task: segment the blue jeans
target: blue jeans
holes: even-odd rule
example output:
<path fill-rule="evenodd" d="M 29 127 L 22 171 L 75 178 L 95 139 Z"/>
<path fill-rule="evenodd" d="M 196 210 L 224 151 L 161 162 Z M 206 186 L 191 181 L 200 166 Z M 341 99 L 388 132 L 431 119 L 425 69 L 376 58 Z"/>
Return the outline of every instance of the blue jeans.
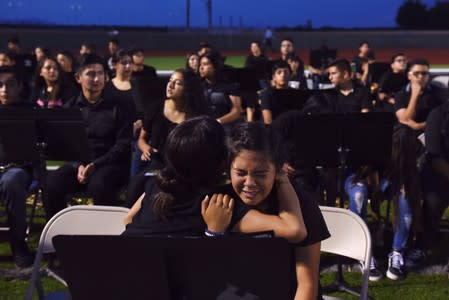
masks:
<path fill-rule="evenodd" d="M 353 212 L 360 216 L 364 220 L 366 219 L 367 211 L 368 194 L 367 187 L 366 183 L 362 182 L 357 182 L 353 183 L 353 180 L 356 174 L 350 174 L 345 181 L 345 191 L 349 197 L 349 209 Z"/>
<path fill-rule="evenodd" d="M 410 207 L 408 201 L 405 196 L 405 192 L 401 189 L 398 201 L 398 216 L 399 220 L 398 225 L 395 229 L 394 234 L 392 248 L 395 251 L 399 251 L 399 252 L 403 251 L 406 246 L 410 230 L 412 219 L 412 215 Z M 383 193 L 388 188 L 389 184 L 388 180 L 382 179 L 380 183 L 380 188 Z"/>
<path fill-rule="evenodd" d="M 25 242 L 26 234 L 26 200 L 31 176 L 27 171 L 21 168 L 13 168 L 8 169 L 4 172 L 0 172 L 0 202 L 5 206 L 8 220 L 10 246 L 13 254 L 22 253 L 26 252 L 28 249 Z"/>
<path fill-rule="evenodd" d="M 130 177 L 133 177 L 143 171 L 148 164 L 148 162 L 144 161 L 141 160 L 141 157 L 142 153 L 138 147 L 137 144 L 137 140 L 133 139 L 131 143 L 131 148 L 133 152 L 132 155 L 131 164 Z"/>

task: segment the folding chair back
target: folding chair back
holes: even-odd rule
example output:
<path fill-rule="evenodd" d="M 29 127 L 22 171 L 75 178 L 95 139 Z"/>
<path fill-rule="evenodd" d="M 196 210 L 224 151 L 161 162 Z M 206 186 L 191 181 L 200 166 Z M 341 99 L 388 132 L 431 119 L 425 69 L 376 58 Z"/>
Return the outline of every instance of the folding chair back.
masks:
<path fill-rule="evenodd" d="M 42 231 L 30 280 L 27 294 L 25 299 L 32 299 L 34 288 L 36 286 L 39 294 L 39 298 L 42 298 L 44 293 L 41 285 L 39 276 L 40 266 L 43 254 L 54 253 L 55 251 L 52 241 L 52 238 L 57 235 L 119 235 L 125 230 L 125 226 L 123 220 L 129 209 L 121 207 L 99 206 L 78 205 L 64 209 L 52 217 L 47 223 Z M 53 276 L 65 285 L 65 281 L 57 276 Z"/>
<path fill-rule="evenodd" d="M 368 228 L 364 221 L 357 215 L 349 210 L 335 207 L 319 206 L 331 235 L 331 237 L 321 242 L 321 251 L 344 256 L 355 259 L 362 262 L 362 274 L 361 299 L 367 299 L 368 295 L 368 288 L 369 268 L 371 257 L 371 236 Z"/>

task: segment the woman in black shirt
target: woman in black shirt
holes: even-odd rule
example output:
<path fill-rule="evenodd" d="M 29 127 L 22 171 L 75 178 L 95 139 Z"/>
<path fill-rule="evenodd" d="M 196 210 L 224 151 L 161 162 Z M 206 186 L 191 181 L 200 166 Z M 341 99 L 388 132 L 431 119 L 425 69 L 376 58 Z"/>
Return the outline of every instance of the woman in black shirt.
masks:
<path fill-rule="evenodd" d="M 203 81 L 203 88 L 205 96 L 211 107 L 211 116 L 224 125 L 236 122 L 240 117 L 242 111 L 241 102 L 241 98 L 234 93 L 232 93 L 230 87 L 222 82 L 220 77 L 221 71 L 224 66 L 224 59 L 217 51 L 212 51 L 200 56 L 200 62 L 199 73 Z"/>
<path fill-rule="evenodd" d="M 141 160 L 149 163 L 146 169 L 138 175 L 134 176 L 128 188 L 127 205 L 130 207 L 145 190 L 146 174 L 148 175 L 155 170 L 159 170 L 165 165 L 163 157 L 165 142 L 168 135 L 175 126 L 186 120 L 196 116 L 208 114 L 209 106 L 205 100 L 202 91 L 201 84 L 198 77 L 190 70 L 179 69 L 174 72 L 167 84 L 166 93 L 167 99 L 153 103 L 152 107 L 145 118 L 138 140 L 138 147 L 142 151 Z"/>
<path fill-rule="evenodd" d="M 296 214 L 302 217 L 307 230 L 307 237 L 295 245 L 296 257 L 296 267 L 298 286 L 295 299 L 316 299 L 318 290 L 318 279 L 320 256 L 320 242 L 330 236 L 323 217 L 317 203 L 311 198 L 306 196 L 298 186 L 292 186 L 286 175 L 281 169 L 281 159 L 279 152 L 280 145 L 273 132 L 261 123 L 246 123 L 235 126 L 231 132 L 229 143 L 229 151 L 230 173 L 232 189 L 229 191 L 232 198 L 242 202 L 254 210 L 269 214 L 285 217 L 292 204 L 297 206 Z M 244 219 L 233 229 L 242 232 L 249 232 Z M 290 194 L 283 194 L 286 188 L 291 190 Z M 275 235 L 281 236 L 274 226 Z M 207 218 L 205 223 L 209 224 Z"/>
<path fill-rule="evenodd" d="M 40 108 L 51 108 L 60 107 L 71 98 L 77 95 L 78 91 L 73 87 L 62 80 L 62 72 L 60 66 L 54 58 L 46 57 L 40 61 L 36 70 L 35 83 L 34 89 L 31 95 L 31 99 L 32 103 L 36 103 Z"/>

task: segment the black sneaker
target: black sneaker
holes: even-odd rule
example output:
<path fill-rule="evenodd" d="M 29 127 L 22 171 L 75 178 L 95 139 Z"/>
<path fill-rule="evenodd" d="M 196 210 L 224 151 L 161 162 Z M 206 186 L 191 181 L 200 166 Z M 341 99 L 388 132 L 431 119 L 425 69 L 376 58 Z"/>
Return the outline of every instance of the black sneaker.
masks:
<path fill-rule="evenodd" d="M 27 268 L 32 267 L 32 266 L 34 262 L 35 254 L 31 252 L 28 252 L 24 253 L 17 253 L 13 255 L 13 260 L 16 266 L 17 267 L 22 269 L 23 268 Z"/>
<path fill-rule="evenodd" d="M 396 251 L 392 251 L 388 256 L 389 261 L 388 265 L 388 269 L 386 275 L 389 279 L 394 280 L 401 280 L 405 278 L 404 266 L 404 262 L 403 257 L 401 252 Z"/>
<path fill-rule="evenodd" d="M 382 280 L 383 275 L 379 268 L 378 267 L 377 263 L 374 257 L 373 256 L 370 263 L 369 276 L 369 280 L 375 282 L 380 280 L 381 278 Z"/>
<path fill-rule="evenodd" d="M 407 268 L 414 269 L 419 268 L 424 262 L 426 258 L 426 256 L 425 252 L 419 249 L 412 249 L 408 251 L 405 261 L 405 265 Z"/>

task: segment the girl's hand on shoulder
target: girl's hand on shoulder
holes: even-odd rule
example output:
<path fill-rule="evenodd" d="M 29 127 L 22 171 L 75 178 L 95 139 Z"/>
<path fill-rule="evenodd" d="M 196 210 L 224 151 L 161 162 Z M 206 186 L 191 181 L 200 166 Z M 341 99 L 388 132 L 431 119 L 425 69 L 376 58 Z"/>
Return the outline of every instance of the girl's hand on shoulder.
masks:
<path fill-rule="evenodd" d="M 201 213 L 209 231 L 220 233 L 225 232 L 229 225 L 231 220 L 234 206 L 234 201 L 229 195 L 219 194 L 215 194 L 210 197 L 206 196 L 202 202 L 201 209 Z"/>

